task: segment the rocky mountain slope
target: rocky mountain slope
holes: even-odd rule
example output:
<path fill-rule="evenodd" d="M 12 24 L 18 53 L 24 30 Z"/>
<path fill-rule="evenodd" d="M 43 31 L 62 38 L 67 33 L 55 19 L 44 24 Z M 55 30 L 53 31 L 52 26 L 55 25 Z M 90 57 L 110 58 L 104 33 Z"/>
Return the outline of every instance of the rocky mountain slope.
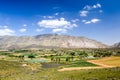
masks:
<path fill-rule="evenodd" d="M 45 35 L 29 36 L 19 36 L 21 37 L 15 36 L 1 36 L 0 39 L 0 49 L 19 49 L 34 48 L 38 48 L 47 47 L 51 48 L 56 47 L 71 48 L 104 48 L 108 47 L 100 42 L 90 39 L 83 37 L 70 36 L 66 35 L 50 34 L 43 34 Z"/>
<path fill-rule="evenodd" d="M 113 45 L 111 46 L 114 48 L 120 48 L 120 42 L 119 42 L 117 43 L 116 43 Z"/>

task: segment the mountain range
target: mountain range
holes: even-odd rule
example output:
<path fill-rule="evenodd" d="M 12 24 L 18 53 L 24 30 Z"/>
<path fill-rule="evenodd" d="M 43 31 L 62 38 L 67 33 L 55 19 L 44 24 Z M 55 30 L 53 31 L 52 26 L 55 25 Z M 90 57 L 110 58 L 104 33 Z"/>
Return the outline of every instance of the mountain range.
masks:
<path fill-rule="evenodd" d="M 81 37 L 73 36 L 66 35 L 52 34 L 42 34 L 44 35 L 28 36 L 0 36 L 0 49 L 24 49 L 35 48 L 39 49 L 40 48 L 108 48 L 108 46 L 102 43 L 95 40 L 89 39 L 85 37 Z"/>

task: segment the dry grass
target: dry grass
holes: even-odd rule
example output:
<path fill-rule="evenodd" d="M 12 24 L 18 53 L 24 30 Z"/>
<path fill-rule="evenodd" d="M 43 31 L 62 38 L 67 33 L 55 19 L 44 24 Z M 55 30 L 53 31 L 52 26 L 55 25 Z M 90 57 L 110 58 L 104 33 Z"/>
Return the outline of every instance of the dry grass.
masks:
<path fill-rule="evenodd" d="M 111 57 L 107 57 L 96 60 L 89 60 L 89 62 L 96 64 L 94 63 L 99 64 L 110 66 L 116 67 L 120 66 L 120 57 L 117 57 L 113 56 Z"/>

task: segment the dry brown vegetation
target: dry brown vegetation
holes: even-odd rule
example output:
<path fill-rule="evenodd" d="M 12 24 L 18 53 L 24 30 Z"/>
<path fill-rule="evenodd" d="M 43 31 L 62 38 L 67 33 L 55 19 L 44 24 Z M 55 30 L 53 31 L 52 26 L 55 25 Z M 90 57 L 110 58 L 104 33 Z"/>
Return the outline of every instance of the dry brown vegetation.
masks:
<path fill-rule="evenodd" d="M 113 56 L 111 57 L 107 57 L 95 60 L 89 60 L 89 62 L 96 64 L 103 64 L 100 66 L 104 65 L 102 66 L 106 65 L 107 66 L 120 67 L 120 57 L 119 56 L 115 57 L 117 56 Z"/>

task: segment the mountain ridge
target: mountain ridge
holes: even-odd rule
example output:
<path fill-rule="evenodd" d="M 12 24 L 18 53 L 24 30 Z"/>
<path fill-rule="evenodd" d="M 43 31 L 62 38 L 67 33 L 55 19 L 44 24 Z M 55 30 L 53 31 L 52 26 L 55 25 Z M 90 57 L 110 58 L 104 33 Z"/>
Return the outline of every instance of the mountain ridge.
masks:
<path fill-rule="evenodd" d="M 120 48 L 120 42 L 118 42 L 114 44 L 110 47 L 115 48 Z"/>
<path fill-rule="evenodd" d="M 0 49 L 18 49 L 31 48 L 35 48 L 48 47 L 52 47 L 50 48 L 54 47 L 67 48 L 108 48 L 108 46 L 98 41 L 81 36 L 73 36 L 69 35 L 53 34 L 42 34 L 44 35 L 28 36 L 1 36 L 0 39 Z"/>

